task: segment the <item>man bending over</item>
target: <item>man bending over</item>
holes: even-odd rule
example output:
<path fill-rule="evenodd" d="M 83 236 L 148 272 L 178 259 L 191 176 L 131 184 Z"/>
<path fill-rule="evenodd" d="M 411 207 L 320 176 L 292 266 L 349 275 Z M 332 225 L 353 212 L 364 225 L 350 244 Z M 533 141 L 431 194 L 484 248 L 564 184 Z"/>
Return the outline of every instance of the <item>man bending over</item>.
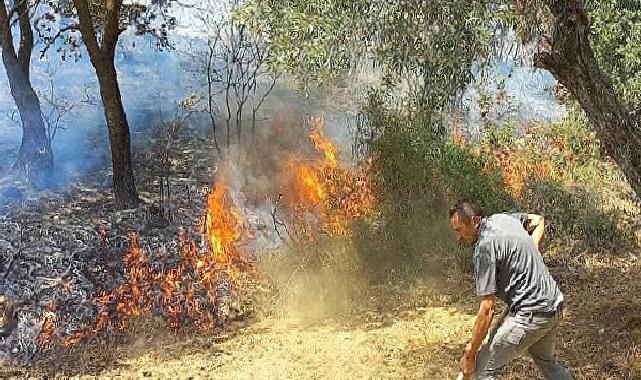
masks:
<path fill-rule="evenodd" d="M 449 213 L 450 221 L 459 241 L 474 246 L 473 259 L 477 294 L 480 298 L 480 307 L 474 327 L 471 341 L 466 347 L 460 364 L 462 372 L 467 376 L 474 374 L 475 379 L 496 379 L 500 369 L 527 350 L 547 379 L 572 379 L 568 371 L 555 360 L 555 342 L 562 316 L 564 298 L 560 289 L 546 267 L 538 247 L 543 236 L 544 220 L 540 215 L 518 213 L 514 214 L 497 214 L 483 218 L 477 205 L 472 202 L 462 202 L 451 208 Z M 493 339 L 479 350 L 491 324 L 497 297 L 507 304 L 510 312 L 498 329 Z"/>

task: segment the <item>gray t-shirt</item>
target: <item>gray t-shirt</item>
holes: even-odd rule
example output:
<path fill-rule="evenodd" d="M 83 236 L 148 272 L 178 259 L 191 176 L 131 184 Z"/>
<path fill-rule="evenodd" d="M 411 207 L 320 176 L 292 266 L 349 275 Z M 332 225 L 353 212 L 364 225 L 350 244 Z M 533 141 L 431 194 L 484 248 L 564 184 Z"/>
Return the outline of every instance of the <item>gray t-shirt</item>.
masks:
<path fill-rule="evenodd" d="M 563 299 L 563 295 L 561 291 L 545 265 L 542 257 L 532 238 L 524 228 L 524 224 L 527 219 L 527 214 L 519 213 L 515 214 L 496 214 L 483 219 L 480 226 L 479 235 L 474 252 L 474 264 L 476 280 L 476 289 L 479 296 L 495 294 L 510 306 L 511 310 L 528 312 L 541 311 L 553 311 Z"/>

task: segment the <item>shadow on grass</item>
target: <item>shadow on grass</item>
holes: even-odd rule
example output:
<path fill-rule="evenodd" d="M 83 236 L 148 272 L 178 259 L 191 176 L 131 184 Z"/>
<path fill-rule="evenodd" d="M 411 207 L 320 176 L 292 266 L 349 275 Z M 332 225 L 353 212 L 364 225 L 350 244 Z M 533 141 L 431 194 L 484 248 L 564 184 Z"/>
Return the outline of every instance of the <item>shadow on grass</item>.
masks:
<path fill-rule="evenodd" d="M 121 370 L 131 370 L 130 362 L 146 358 L 151 361 L 163 362 L 170 360 L 177 360 L 198 352 L 208 352 L 213 356 L 223 354 L 222 343 L 240 334 L 251 322 L 249 316 L 247 320 L 233 321 L 223 327 L 206 331 L 187 329 L 172 331 L 168 329 L 163 321 L 144 318 L 134 321 L 126 333 L 106 331 L 97 336 L 88 339 L 72 347 L 56 347 L 36 357 L 29 365 L 13 369 L 15 373 L 22 372 L 24 376 L 52 377 L 67 376 L 71 377 L 82 376 L 102 376 L 106 373 L 117 373 Z M 138 377 L 153 377 L 153 374 L 140 372 Z"/>

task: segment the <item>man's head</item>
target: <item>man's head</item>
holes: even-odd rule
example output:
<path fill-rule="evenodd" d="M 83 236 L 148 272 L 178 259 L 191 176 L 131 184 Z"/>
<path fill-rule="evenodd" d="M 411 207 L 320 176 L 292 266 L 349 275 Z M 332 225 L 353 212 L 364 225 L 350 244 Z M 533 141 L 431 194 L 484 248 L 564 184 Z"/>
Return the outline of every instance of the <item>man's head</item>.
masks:
<path fill-rule="evenodd" d="M 473 244 L 477 241 L 478 230 L 482 217 L 480 209 L 476 203 L 469 201 L 462 201 L 451 208 L 449 214 L 450 221 L 459 241 L 469 244 Z"/>

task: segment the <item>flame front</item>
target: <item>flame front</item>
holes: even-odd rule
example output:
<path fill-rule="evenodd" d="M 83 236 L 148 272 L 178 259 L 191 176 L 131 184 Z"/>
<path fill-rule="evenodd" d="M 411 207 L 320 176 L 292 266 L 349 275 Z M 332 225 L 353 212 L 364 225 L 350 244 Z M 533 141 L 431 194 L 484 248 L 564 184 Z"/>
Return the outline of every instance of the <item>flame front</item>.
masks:
<path fill-rule="evenodd" d="M 322 174 L 316 165 L 300 162 L 290 158 L 289 161 L 290 172 L 292 175 L 290 185 L 293 191 L 289 198 L 294 202 L 294 206 L 299 208 L 304 207 L 317 207 L 322 205 L 328 198 L 323 181 Z"/>
<path fill-rule="evenodd" d="M 337 161 L 338 152 L 336 148 L 332 143 L 322 132 L 323 123 L 323 119 L 319 118 L 315 118 L 311 120 L 315 126 L 313 131 L 311 132 L 309 136 L 313 143 L 317 151 L 324 153 L 325 157 L 326 164 L 334 167 L 338 166 L 338 159 Z"/>
<path fill-rule="evenodd" d="M 132 318 L 150 314 L 151 310 L 159 310 L 166 321 L 168 326 L 175 329 L 186 323 L 191 323 L 202 330 L 214 327 L 219 321 L 219 297 L 221 284 L 231 283 L 233 288 L 237 281 L 241 265 L 245 270 L 246 264 L 236 246 L 241 236 L 242 219 L 232 204 L 224 181 L 219 181 L 214 190 L 208 197 L 207 208 L 202 228 L 207 243 L 200 247 L 192 241 L 188 240 L 183 229 L 179 231 L 180 253 L 180 261 L 175 267 L 162 271 L 152 269 L 149 260 L 139 245 L 136 233 L 130 233 L 130 247 L 123 260 L 125 265 L 125 282 L 113 291 L 100 293 L 94 301 L 98 306 L 98 312 L 93 328 L 79 332 L 65 339 L 63 343 L 67 345 L 74 345 L 89 335 L 111 328 L 122 330 L 127 328 Z"/>
<path fill-rule="evenodd" d="M 232 259 L 238 259 L 239 256 L 235 249 L 235 243 L 240 239 L 240 228 L 243 222 L 238 212 L 232 205 L 229 199 L 226 190 L 226 185 L 224 181 L 219 181 L 214 190 L 208 197 L 208 207 L 206 217 L 206 234 L 215 263 L 227 264 Z"/>
<path fill-rule="evenodd" d="M 289 176 L 285 187 L 290 191 L 286 194 L 288 207 L 293 216 L 294 228 L 300 231 L 300 235 L 313 239 L 313 231 L 318 230 L 312 225 L 317 221 L 308 219 L 309 214 L 320 218 L 322 231 L 331 235 L 350 235 L 352 231 L 347 227 L 350 221 L 371 212 L 374 205 L 374 199 L 370 184 L 367 178 L 367 173 L 370 169 L 371 161 L 367 161 L 366 165 L 360 168 L 360 172 L 353 173 L 340 165 L 338 160 L 339 156 L 338 150 L 324 134 L 323 129 L 324 124 L 322 118 L 312 118 L 311 122 L 313 129 L 309 136 L 317 152 L 322 153 L 324 157 L 313 160 L 305 160 L 297 159 L 291 156 L 288 161 Z"/>
<path fill-rule="evenodd" d="M 178 238 L 180 250 L 178 263 L 168 268 L 156 269 L 150 264 L 157 261 L 152 252 L 146 252 L 140 247 L 136 233 L 132 232 L 129 237 L 130 247 L 124 256 L 124 282 L 114 290 L 101 292 L 94 299 L 97 309 L 97 315 L 92 327 L 66 338 L 63 343 L 67 345 L 76 344 L 87 336 L 109 329 L 125 330 L 133 318 L 154 313 L 163 317 L 169 327 L 176 329 L 188 323 L 205 330 L 220 323 L 220 303 L 223 295 L 238 287 L 240 274 L 249 268 L 249 263 L 240 250 L 240 242 L 251 235 L 234 203 L 225 180 L 220 178 L 207 198 L 207 205 L 200 227 L 200 242 L 189 237 L 184 229 L 180 229 Z M 283 172 L 273 177 L 286 180 L 281 184 L 293 229 L 301 236 L 313 239 L 319 231 L 331 235 L 350 235 L 349 223 L 354 219 L 373 212 L 374 198 L 368 178 L 371 160 L 354 172 L 340 166 L 338 150 L 324 134 L 322 118 L 312 119 L 313 129 L 309 137 L 318 157 L 314 159 L 298 159 L 291 155 Z M 47 315 L 40 341 L 44 344 L 51 344 L 56 317 L 52 311 Z M 106 244 L 106 234 L 100 232 L 101 244 Z"/>

